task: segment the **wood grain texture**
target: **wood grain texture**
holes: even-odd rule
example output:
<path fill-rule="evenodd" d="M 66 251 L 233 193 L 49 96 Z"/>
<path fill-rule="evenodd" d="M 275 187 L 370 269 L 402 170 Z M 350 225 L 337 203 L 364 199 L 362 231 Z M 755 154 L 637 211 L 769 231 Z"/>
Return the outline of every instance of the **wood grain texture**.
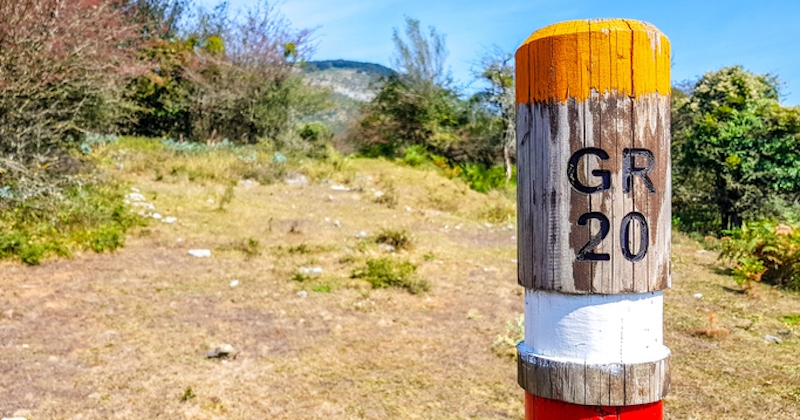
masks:
<path fill-rule="evenodd" d="M 669 370 L 669 357 L 656 361 L 637 364 L 610 364 L 596 365 L 545 358 L 528 352 L 521 344 L 518 348 L 518 381 L 521 387 L 533 395 L 552 400 L 562 401 L 573 404 L 595 406 L 630 406 L 646 404 L 660 401 L 668 394 L 670 381 Z"/>
<path fill-rule="evenodd" d="M 671 204 L 670 135 L 670 98 L 656 94 L 645 95 L 635 99 L 625 95 L 595 94 L 583 103 L 571 98 L 567 103 L 553 102 L 518 105 L 518 175 L 519 283 L 528 288 L 574 294 L 609 294 L 650 292 L 669 288 L 670 271 Z M 594 253 L 608 256 L 606 261 L 579 260 L 579 253 L 600 230 L 600 220 L 590 219 L 582 226 L 580 218 L 589 213 L 601 213 L 611 223 L 607 234 L 594 249 Z M 571 184 L 568 174 L 569 161 L 577 152 L 588 149 L 599 150 L 608 155 L 606 160 L 590 153 L 577 160 L 577 183 L 594 187 L 603 184 L 605 176 L 611 182 L 608 189 L 592 193 L 581 192 Z M 626 215 L 640 214 L 648 226 L 647 244 L 642 243 L 638 219 L 631 220 L 625 241 Z M 634 172 L 652 163 L 651 171 L 625 178 L 625 161 Z M 623 243 L 630 254 L 635 254 L 646 246 L 647 251 L 641 260 L 626 258 Z M 632 186 L 626 193 L 624 186 L 627 182 Z"/>

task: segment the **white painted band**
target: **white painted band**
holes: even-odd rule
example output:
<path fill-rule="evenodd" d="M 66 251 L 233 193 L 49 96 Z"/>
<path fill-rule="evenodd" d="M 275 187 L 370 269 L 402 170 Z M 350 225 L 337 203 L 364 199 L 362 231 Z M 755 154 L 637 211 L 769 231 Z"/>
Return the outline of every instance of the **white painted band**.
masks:
<path fill-rule="evenodd" d="M 604 295 L 571 295 L 526 289 L 525 300 L 525 346 L 534 354 L 551 359 L 590 364 L 609 364 L 613 363 L 632 364 L 652 362 L 664 359 L 671 353 L 663 344 L 663 292 L 636 294 Z"/>

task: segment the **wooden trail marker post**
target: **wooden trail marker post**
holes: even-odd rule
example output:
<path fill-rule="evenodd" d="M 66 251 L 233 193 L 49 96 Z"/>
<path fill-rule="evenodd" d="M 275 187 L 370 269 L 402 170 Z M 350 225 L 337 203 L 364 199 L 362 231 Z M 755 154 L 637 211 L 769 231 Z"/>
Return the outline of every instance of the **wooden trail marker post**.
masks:
<path fill-rule="evenodd" d="M 636 20 L 611 19 L 570 21 L 537 30 L 516 52 L 518 172 L 519 282 L 525 289 L 525 339 L 518 347 L 518 380 L 526 392 L 526 420 L 626 419 L 663 419 L 662 400 L 669 388 L 669 349 L 663 345 L 663 290 L 670 287 L 671 196 L 670 147 L 670 43 L 656 27 Z"/>

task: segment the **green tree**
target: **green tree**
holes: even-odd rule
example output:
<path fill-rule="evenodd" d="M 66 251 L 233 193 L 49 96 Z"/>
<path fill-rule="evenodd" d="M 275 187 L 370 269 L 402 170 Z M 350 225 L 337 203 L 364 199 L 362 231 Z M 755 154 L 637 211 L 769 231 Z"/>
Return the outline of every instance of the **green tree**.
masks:
<path fill-rule="evenodd" d="M 429 27 L 429 32 L 427 36 L 420 30 L 420 21 L 406 17 L 405 40 L 400 34 L 396 27 L 393 32 L 393 40 L 395 47 L 395 53 L 391 64 L 406 85 L 419 92 L 433 88 L 446 89 L 451 85 L 452 79 L 449 71 L 445 69 L 445 64 L 448 54 L 446 47 L 444 35 L 438 33 L 434 27 Z"/>
<path fill-rule="evenodd" d="M 494 112 L 499 117 L 499 121 L 502 126 L 502 132 L 501 139 L 503 151 L 503 159 L 506 176 L 506 183 L 510 182 L 512 175 L 512 158 L 515 158 L 516 136 L 516 110 L 514 58 L 512 54 L 506 53 L 497 47 L 483 55 L 480 64 L 480 70 L 476 75 L 478 79 L 486 83 L 487 87 L 478 93 L 479 98 L 487 103 Z"/>
<path fill-rule="evenodd" d="M 696 190 L 707 191 L 707 199 L 716 206 L 718 220 L 704 222 L 706 226 L 727 229 L 740 226 L 743 220 L 775 215 L 792 203 L 800 188 L 800 109 L 782 107 L 779 102 L 778 84 L 775 77 L 770 75 L 758 75 L 745 71 L 740 65 L 707 73 L 693 87 L 688 98 L 678 104 L 676 134 L 676 195 L 676 215 L 690 215 L 702 199 L 686 200 L 680 196 L 682 183 L 691 185 Z"/>
<path fill-rule="evenodd" d="M 448 149 L 461 139 L 458 133 L 460 105 L 457 92 L 450 88 L 450 75 L 443 69 L 447 54 L 444 38 L 431 26 L 428 37 L 421 32 L 419 21 L 406 17 L 405 40 L 396 28 L 394 34 L 395 54 L 392 63 L 396 73 L 384 79 L 378 94 L 365 109 L 360 125 L 359 140 L 362 150 L 371 155 L 384 155 L 391 156 L 409 146 L 418 145 L 439 151 Z"/>

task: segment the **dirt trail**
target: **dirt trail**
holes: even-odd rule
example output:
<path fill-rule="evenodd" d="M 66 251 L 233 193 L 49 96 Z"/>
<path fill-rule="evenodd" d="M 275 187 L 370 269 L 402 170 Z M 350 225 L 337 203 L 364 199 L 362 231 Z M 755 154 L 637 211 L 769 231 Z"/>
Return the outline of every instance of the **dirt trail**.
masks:
<path fill-rule="evenodd" d="M 179 217 L 175 226 L 155 222 L 119 252 L 104 255 L 82 254 L 71 260 L 55 260 L 33 268 L 5 262 L 0 273 L 0 308 L 14 313 L 0 321 L 0 415 L 23 413 L 30 418 L 423 418 L 501 418 L 521 416 L 513 360 L 496 356 L 490 344 L 521 311 L 521 290 L 515 285 L 513 232 L 439 212 L 392 209 L 365 200 L 356 193 L 333 193 L 328 185 L 297 186 L 239 186 L 227 211 L 221 211 L 205 197 L 217 194 L 217 187 L 152 183 L 142 179 L 137 184 L 162 213 Z M 397 289 L 371 290 L 348 276 L 363 255 L 384 255 L 370 239 L 358 240 L 355 235 L 362 230 L 373 235 L 382 228 L 412 228 L 414 249 L 401 257 L 415 261 L 434 289 L 421 297 Z M 321 266 L 325 274 L 315 282 L 334 286 L 330 293 L 311 291 L 312 285 L 290 280 L 292 271 L 301 266 Z M 205 358 L 210 347 L 229 342 L 240 351 L 236 359 L 223 362 Z M 248 259 L 241 252 L 226 250 L 251 237 L 261 244 L 260 254 Z M 212 258 L 193 258 L 186 253 L 191 248 L 211 248 Z M 308 253 L 291 254 L 288 247 L 306 243 Z"/>
<path fill-rule="evenodd" d="M 186 182 L 157 182 L 146 176 L 128 176 L 161 213 L 179 218 L 175 225 L 155 221 L 128 240 L 127 247 L 113 254 L 83 254 L 69 260 L 53 260 L 32 268 L 5 261 L 0 270 L 0 416 L 22 415 L 30 419 L 190 418 L 203 419 L 416 419 L 522 419 L 522 401 L 513 358 L 498 356 L 491 345 L 522 312 L 522 289 L 516 283 L 516 232 L 500 224 L 488 226 L 455 206 L 452 212 L 437 210 L 443 199 L 431 200 L 424 185 L 433 175 L 397 168 L 376 173 L 377 164 L 359 169 L 374 176 L 418 177 L 419 183 L 396 182 L 397 204 L 393 209 L 374 201 L 376 185 L 359 191 L 336 191 L 329 184 L 256 186 L 240 184 L 225 211 L 217 210 L 224 186 Z M 800 418 L 800 371 L 797 334 L 778 320 L 781 315 L 800 312 L 799 296 L 758 285 L 758 300 L 731 291 L 732 280 L 718 271 L 715 254 L 701 252 L 696 244 L 678 235 L 674 250 L 674 288 L 666 294 L 666 344 L 673 349 L 673 390 L 666 402 L 668 419 Z M 409 229 L 414 247 L 398 255 L 419 265 L 419 274 L 433 285 L 429 293 L 417 296 L 400 289 L 374 289 L 349 274 L 367 258 L 389 255 L 370 239 L 382 229 Z M 732 331 L 726 338 L 710 339 L 694 334 L 709 323 L 709 311 L 713 311 L 719 325 Z M 224 342 L 240 350 L 235 360 L 207 359 L 206 352 Z M 300 267 L 321 267 L 323 275 L 302 282 L 291 278 Z M 769 344 L 763 336 L 789 330 L 782 345 Z M 469 191 L 459 198 L 465 207 L 485 198 Z M 191 258 L 188 249 L 210 248 L 212 258 Z M 366 240 L 355 237 L 361 230 L 368 233 Z M 258 247 L 245 246 L 251 238 Z"/>

